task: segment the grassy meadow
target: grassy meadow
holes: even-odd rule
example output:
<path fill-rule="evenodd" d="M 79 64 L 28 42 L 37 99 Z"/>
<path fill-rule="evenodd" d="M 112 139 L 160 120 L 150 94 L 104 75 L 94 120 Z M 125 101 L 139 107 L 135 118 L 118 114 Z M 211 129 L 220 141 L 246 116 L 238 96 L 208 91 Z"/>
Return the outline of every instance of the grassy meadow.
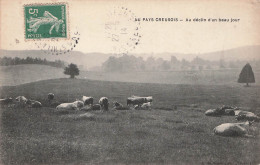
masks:
<path fill-rule="evenodd" d="M 213 134 L 213 128 L 225 122 L 236 122 L 234 116 L 208 117 L 204 115 L 205 110 L 224 105 L 237 106 L 244 110 L 248 110 L 260 114 L 260 86 L 256 84 L 250 87 L 245 87 L 241 84 L 234 83 L 212 84 L 163 84 L 120 82 L 101 81 L 82 79 L 62 79 L 45 80 L 14 86 L 6 86 L 0 87 L 0 97 L 15 97 L 21 95 L 43 102 L 43 108 L 1 108 L 1 156 L 3 164 L 260 164 L 260 137 L 250 138 L 234 138 L 217 136 Z M 101 96 L 109 97 L 110 107 L 109 112 L 89 111 L 87 116 L 79 117 L 86 112 L 80 111 L 67 114 L 59 114 L 47 103 L 47 95 L 50 92 L 54 93 L 57 102 L 69 102 L 82 97 L 82 95 L 93 96 L 96 104 Z M 154 96 L 153 110 L 112 110 L 111 103 L 116 100 L 126 105 L 126 98 L 134 94 L 142 96 Z M 254 123 L 255 127 L 259 128 L 259 123 Z"/>
<path fill-rule="evenodd" d="M 173 71 L 154 71 L 146 72 L 148 71 L 130 72 L 108 72 L 82 71 L 79 77 L 84 78 L 96 80 L 109 81 L 131 82 L 146 83 L 172 84 L 191 84 L 214 85 L 232 85 L 230 86 L 238 85 L 237 82 L 241 69 L 220 69 L 218 70 L 185 70 L 177 71 L 179 70 Z M 256 82 L 259 86 L 260 78 L 260 70 L 255 69 L 254 72 Z"/>

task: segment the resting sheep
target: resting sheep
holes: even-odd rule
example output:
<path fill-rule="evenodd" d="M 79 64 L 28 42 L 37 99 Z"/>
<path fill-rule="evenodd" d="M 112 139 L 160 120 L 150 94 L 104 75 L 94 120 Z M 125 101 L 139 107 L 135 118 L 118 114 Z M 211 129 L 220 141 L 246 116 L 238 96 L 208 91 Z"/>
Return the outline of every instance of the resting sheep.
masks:
<path fill-rule="evenodd" d="M 79 110 L 83 107 L 84 103 L 81 101 L 74 101 L 76 102 L 68 103 L 63 103 L 57 106 L 56 109 L 59 110 Z"/>
<path fill-rule="evenodd" d="M 33 108 L 38 108 L 42 107 L 42 104 L 38 101 L 28 99 L 26 102 L 26 105 L 27 103 L 28 107 Z"/>
<path fill-rule="evenodd" d="M 22 96 L 18 96 L 18 98 L 17 96 L 15 100 L 16 102 L 16 106 L 21 107 L 25 107 L 26 105 L 26 103 L 28 99 L 26 97 Z"/>
<path fill-rule="evenodd" d="M 93 105 L 94 100 L 93 97 L 91 97 L 83 96 L 82 98 L 84 105 Z"/>
<path fill-rule="evenodd" d="M 140 107 L 139 105 L 135 105 L 133 108 L 136 110 L 150 110 L 152 105 L 151 102 L 147 102 L 149 103 L 143 103 Z"/>
<path fill-rule="evenodd" d="M 81 110 L 86 111 L 97 110 L 101 110 L 101 108 L 100 104 L 94 104 L 92 105 L 91 103 L 90 105 L 86 105 L 82 108 L 81 109 Z"/>
<path fill-rule="evenodd" d="M 13 100 L 10 96 L 10 98 L 0 99 L 0 106 L 7 106 L 13 102 Z"/>
<path fill-rule="evenodd" d="M 241 120 L 245 120 L 259 122 L 260 120 L 260 118 L 258 116 L 251 112 L 247 111 L 241 111 L 237 114 L 236 119 L 236 120 L 240 121 Z"/>
<path fill-rule="evenodd" d="M 221 115 L 234 116 L 235 114 L 235 110 L 239 109 L 237 107 L 227 106 L 223 106 L 215 109 L 210 109 L 205 112 L 205 115 L 208 116 L 223 116 Z"/>
<path fill-rule="evenodd" d="M 213 129 L 215 130 L 213 130 L 216 135 L 225 136 L 240 136 L 249 137 L 253 137 L 253 135 L 249 135 L 250 131 L 250 127 L 252 124 L 253 123 L 246 121 L 248 122 L 238 123 L 225 123 L 218 126 Z"/>
<path fill-rule="evenodd" d="M 127 106 L 131 105 L 135 106 L 136 105 L 140 106 L 144 103 L 152 102 L 153 100 L 152 96 L 145 97 L 135 96 L 134 95 L 128 98 L 127 99 Z"/>
<path fill-rule="evenodd" d="M 141 106 L 142 109 L 145 109 L 150 110 L 152 105 L 151 102 L 147 102 L 149 103 L 143 103 Z"/>
<path fill-rule="evenodd" d="M 119 104 L 116 100 L 114 103 L 113 101 L 113 105 L 114 109 L 119 110 L 128 110 L 129 108 L 128 107 L 124 107 L 120 102 Z"/>

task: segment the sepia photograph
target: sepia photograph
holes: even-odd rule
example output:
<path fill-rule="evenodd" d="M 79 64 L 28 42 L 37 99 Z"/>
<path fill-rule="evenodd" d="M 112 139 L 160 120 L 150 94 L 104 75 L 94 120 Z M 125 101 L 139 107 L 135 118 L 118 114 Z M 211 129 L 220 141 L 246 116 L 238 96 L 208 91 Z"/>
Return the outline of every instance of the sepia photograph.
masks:
<path fill-rule="evenodd" d="M 260 159 L 260 6 L 260 0 L 168 0 L 162 1 L 152 0 L 32 0 L 0 0 L 0 165 L 7 165 L 95 165 L 99 164 L 106 165 L 158 165 L 163 164 L 182 165 L 260 165 Z"/>

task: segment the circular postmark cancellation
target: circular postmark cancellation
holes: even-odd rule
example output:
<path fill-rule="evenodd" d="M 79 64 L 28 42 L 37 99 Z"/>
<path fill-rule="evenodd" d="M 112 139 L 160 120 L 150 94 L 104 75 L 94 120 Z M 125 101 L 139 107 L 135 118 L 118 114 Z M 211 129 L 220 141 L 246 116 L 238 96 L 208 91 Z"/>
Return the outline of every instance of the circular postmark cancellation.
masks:
<path fill-rule="evenodd" d="M 54 38 L 50 39 L 51 40 L 47 42 L 44 40 L 38 39 L 36 40 L 32 40 L 34 41 L 37 48 L 43 51 L 47 54 L 54 55 L 59 55 L 71 52 L 75 48 L 78 43 L 80 39 L 80 33 L 77 31 L 71 33 L 71 39 L 69 40 L 62 40 Z"/>
<path fill-rule="evenodd" d="M 141 36 L 139 31 L 140 27 L 140 21 L 135 21 L 136 17 L 134 13 L 129 9 L 125 7 L 114 7 L 114 9 L 108 13 L 108 21 L 105 22 L 105 30 L 106 36 L 112 43 L 112 50 L 111 50 L 114 54 L 116 56 L 120 56 L 129 54 L 132 51 L 136 48 L 136 46 L 140 44 L 140 42 Z"/>
<path fill-rule="evenodd" d="M 25 22 L 24 27 L 25 37 L 25 41 L 33 41 L 38 49 L 43 50 L 47 54 L 58 55 L 67 53 L 71 51 L 75 48 L 79 41 L 80 37 L 80 33 L 76 30 L 70 34 L 69 25 L 69 20 L 68 18 L 69 12 L 67 3 L 52 3 L 40 4 L 30 4 L 24 5 L 24 20 Z"/>

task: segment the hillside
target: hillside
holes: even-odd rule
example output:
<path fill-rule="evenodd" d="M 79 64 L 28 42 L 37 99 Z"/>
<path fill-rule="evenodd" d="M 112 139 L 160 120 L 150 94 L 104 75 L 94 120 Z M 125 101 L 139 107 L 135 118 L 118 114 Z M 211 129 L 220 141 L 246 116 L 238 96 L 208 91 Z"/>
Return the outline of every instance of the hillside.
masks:
<path fill-rule="evenodd" d="M 1 66 L 0 69 L 0 86 L 9 86 L 27 83 L 41 80 L 59 78 L 66 77 L 63 73 L 63 69 L 44 65 L 30 64 L 24 64 L 26 65 L 6 66 Z"/>
<path fill-rule="evenodd" d="M 105 96 L 109 97 L 112 101 L 117 100 L 120 102 L 125 103 L 127 97 L 134 95 L 154 96 L 155 100 L 155 107 L 172 107 L 178 104 L 184 105 L 197 104 L 206 105 L 206 106 L 231 104 L 232 105 L 247 107 L 260 107 L 259 93 L 258 93 L 260 86 L 245 87 L 241 85 L 217 85 L 209 84 L 211 85 L 169 84 L 137 83 L 127 82 L 117 82 L 103 81 L 80 79 L 61 78 L 61 79 L 46 80 L 8 87 L 2 87 L 0 90 L 1 97 L 5 97 L 23 95 L 29 98 L 34 98 L 43 102 L 46 102 L 46 94 L 50 92 L 54 93 L 59 100 L 65 102 L 69 102 L 82 97 L 82 95 L 92 96 L 95 98 L 95 102 L 98 102 L 98 98 Z"/>

